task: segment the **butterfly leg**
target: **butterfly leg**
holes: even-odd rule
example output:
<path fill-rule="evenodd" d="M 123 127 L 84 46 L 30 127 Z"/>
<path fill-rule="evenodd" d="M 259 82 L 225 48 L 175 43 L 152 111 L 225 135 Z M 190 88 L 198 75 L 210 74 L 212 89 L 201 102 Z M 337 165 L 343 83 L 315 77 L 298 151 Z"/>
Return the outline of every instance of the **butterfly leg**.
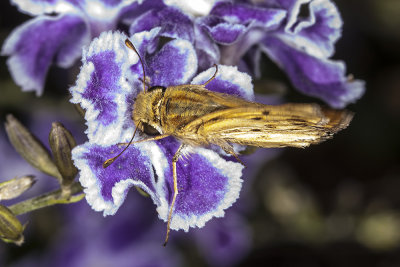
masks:
<path fill-rule="evenodd" d="M 228 143 L 224 142 L 218 144 L 225 152 L 231 155 L 241 164 L 245 167 L 246 167 L 246 166 L 243 161 L 241 161 L 237 154 L 235 152 L 232 145 Z"/>
<path fill-rule="evenodd" d="M 244 164 L 244 163 L 233 150 L 232 152 L 228 152 L 233 156 L 234 156 L 237 161 L 245 167 L 247 166 Z"/>
<path fill-rule="evenodd" d="M 174 193 L 171 205 L 169 212 L 167 225 L 167 229 L 166 238 L 164 243 L 163 246 L 166 246 L 167 243 L 169 238 L 170 226 L 172 215 L 173 210 L 177 195 L 178 195 L 177 175 L 176 168 L 176 164 L 179 159 L 181 155 L 182 149 L 186 146 L 183 144 L 181 144 L 177 151 L 175 153 L 172 160 L 173 178 Z"/>

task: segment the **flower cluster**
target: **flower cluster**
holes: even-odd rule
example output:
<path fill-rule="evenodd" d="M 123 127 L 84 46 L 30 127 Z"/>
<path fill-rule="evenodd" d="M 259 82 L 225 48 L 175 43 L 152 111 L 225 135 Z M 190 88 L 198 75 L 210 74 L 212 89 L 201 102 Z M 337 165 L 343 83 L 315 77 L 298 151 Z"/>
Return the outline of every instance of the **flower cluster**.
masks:
<path fill-rule="evenodd" d="M 114 214 L 122 204 L 131 186 L 139 187 L 151 196 L 160 218 L 166 221 L 172 200 L 173 184 L 171 160 L 180 144 L 174 137 L 134 144 L 113 164 L 105 169 L 101 166 L 104 161 L 118 154 L 123 148 L 118 144 L 130 141 L 135 126 L 131 117 L 134 100 L 142 88 L 143 69 L 136 54 L 125 46 L 124 41 L 128 36 L 146 63 L 144 67 L 151 85 L 169 86 L 187 84 L 203 84 L 214 74 L 213 64 L 220 64 L 216 78 L 205 87 L 209 90 L 228 93 L 250 100 L 254 99 L 250 75 L 256 77 L 260 75 L 260 63 L 262 52 L 271 58 L 288 76 L 294 87 L 305 94 L 319 98 L 334 108 L 342 108 L 360 98 L 364 91 L 364 82 L 347 77 L 344 63 L 330 59 L 334 52 L 334 45 L 341 33 L 342 21 L 335 5 L 329 0 L 271 0 L 203 1 L 201 7 L 195 7 L 185 1 L 152 0 L 134 1 L 87 0 L 77 3 L 72 0 L 58 0 L 54 1 L 36 0 L 25 1 L 13 0 L 20 10 L 36 17 L 15 30 L 3 45 L 2 54 L 10 56 L 8 63 L 12 76 L 24 90 L 33 90 L 41 95 L 46 74 L 51 62 L 63 67 L 71 66 L 76 59 L 81 56 L 81 46 L 88 45 L 82 53 L 82 67 L 75 86 L 70 89 L 72 96 L 71 102 L 79 104 L 86 112 L 88 142 L 74 149 L 73 158 L 80 173 L 80 181 L 85 188 L 86 198 L 92 208 L 107 215 Z M 224 210 L 232 205 L 238 197 L 242 182 L 241 177 L 243 166 L 218 150 L 210 148 L 192 148 L 189 156 L 178 161 L 177 168 L 179 193 L 176 201 L 170 228 L 187 230 L 191 227 L 201 227 L 213 217 L 223 217 Z M 29 45 L 24 41 L 27 35 L 30 40 Z"/>
<path fill-rule="evenodd" d="M 85 0 L 81 1 L 67 0 L 58 0 L 54 1 L 46 0 L 11 0 L 12 4 L 16 5 L 20 11 L 35 17 L 16 28 L 6 40 L 2 48 L 1 54 L 9 56 L 8 65 L 11 74 L 15 82 L 25 91 L 35 91 L 38 96 L 42 94 L 47 73 L 52 63 L 60 67 L 66 68 L 71 67 L 76 60 L 81 57 L 82 47 L 89 44 L 92 39 L 104 31 L 115 29 L 127 13 L 142 12 L 146 9 L 148 5 L 141 5 L 135 0 L 116 1 L 102 0 L 97 1 Z"/>
<path fill-rule="evenodd" d="M 143 31 L 148 31 L 155 27 L 161 27 L 160 36 L 187 40 L 193 44 L 197 54 L 199 70 L 204 70 L 219 62 L 226 65 L 238 65 L 240 70 L 256 76 L 260 76 L 259 67 L 261 53 L 265 53 L 285 71 L 295 88 L 308 95 L 320 98 L 333 107 L 342 108 L 360 98 L 364 91 L 364 82 L 347 77 L 344 63 L 330 59 L 334 52 L 334 44 L 341 35 L 342 21 L 336 6 L 329 0 L 292 0 L 258 1 L 254 4 L 250 1 L 202 1 L 198 3 L 189 4 L 184 1 L 150 0 L 139 1 L 129 0 L 124 1 L 88 0 L 82 1 L 78 4 L 70 0 L 47 1 L 43 0 L 34 0 L 26 1 L 12 0 L 21 11 L 36 17 L 16 29 L 5 42 L 1 54 L 10 56 L 8 63 L 12 75 L 17 84 L 24 90 L 34 90 L 38 95 L 42 94 L 46 74 L 52 62 L 62 67 L 69 67 L 80 57 L 82 46 L 87 44 L 102 32 L 107 30 L 128 29 L 130 34 Z"/>

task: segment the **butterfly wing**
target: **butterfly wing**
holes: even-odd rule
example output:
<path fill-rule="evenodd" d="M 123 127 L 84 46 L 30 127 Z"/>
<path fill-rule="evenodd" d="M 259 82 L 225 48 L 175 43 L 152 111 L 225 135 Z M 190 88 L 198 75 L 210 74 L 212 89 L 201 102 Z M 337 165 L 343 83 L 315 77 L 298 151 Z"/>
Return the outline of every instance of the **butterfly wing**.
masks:
<path fill-rule="evenodd" d="M 193 121 L 184 127 L 181 132 L 186 133 L 187 136 L 182 138 L 183 140 L 193 138 L 197 138 L 201 144 L 215 144 L 224 147 L 228 143 L 235 143 L 243 145 L 249 145 L 266 148 L 291 146 L 292 147 L 304 147 L 324 141 L 340 130 L 346 128 L 350 122 L 353 116 L 351 112 L 322 108 L 315 104 L 288 104 L 277 106 L 264 105 L 257 103 L 253 106 L 239 107 L 231 108 L 211 113 Z"/>

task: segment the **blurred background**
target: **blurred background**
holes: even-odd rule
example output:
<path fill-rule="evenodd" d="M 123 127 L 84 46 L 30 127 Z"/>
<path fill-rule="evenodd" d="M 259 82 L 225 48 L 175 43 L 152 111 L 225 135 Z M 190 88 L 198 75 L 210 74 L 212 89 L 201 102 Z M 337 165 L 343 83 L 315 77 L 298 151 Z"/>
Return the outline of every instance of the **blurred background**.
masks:
<path fill-rule="evenodd" d="M 105 218 L 91 210 L 84 201 L 68 206 L 56 206 L 38 211 L 20 218 L 24 222 L 29 220 L 25 244 L 20 247 L 10 244 L 0 243 L 0 266 L 66 266 L 270 266 L 378 266 L 383 267 L 400 266 L 400 24 L 400 0 L 335 0 L 344 21 L 343 34 L 336 46 L 335 59 L 346 61 L 348 73 L 366 81 L 367 89 L 362 99 L 347 108 L 356 114 L 350 126 L 325 143 L 305 149 L 263 150 L 244 158 L 248 167 L 244 176 L 245 186 L 240 201 L 227 211 L 225 219 L 215 219 L 202 229 L 192 230 L 188 233 L 174 232 L 167 249 L 162 248 L 165 226 L 158 218 L 153 203 L 133 190 L 121 210 L 114 216 Z M 67 71 L 54 67 L 49 71 L 44 95 L 39 98 L 32 93 L 22 93 L 10 78 L 5 57 L 0 57 L 0 181 L 27 174 L 35 174 L 39 181 L 22 199 L 56 188 L 56 180 L 39 173 L 25 163 L 13 149 L 5 137 L 4 124 L 6 114 L 11 113 L 20 120 L 46 144 L 52 121 L 60 121 L 72 132 L 79 144 L 85 141 L 83 121 L 68 100 L 68 87 L 73 84 L 79 68 Z M 285 102 L 318 102 L 291 89 L 285 75 L 266 57 L 263 69 L 266 78 L 256 83 L 256 91 L 262 93 L 264 83 L 282 83 Z M 13 29 L 31 17 L 20 13 L 6 1 L 0 1 L 0 44 Z"/>

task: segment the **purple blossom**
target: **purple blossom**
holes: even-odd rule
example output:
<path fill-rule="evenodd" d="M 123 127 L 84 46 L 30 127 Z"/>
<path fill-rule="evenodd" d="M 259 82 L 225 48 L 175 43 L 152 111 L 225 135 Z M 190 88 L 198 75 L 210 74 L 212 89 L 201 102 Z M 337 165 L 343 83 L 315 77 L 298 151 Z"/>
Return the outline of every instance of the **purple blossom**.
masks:
<path fill-rule="evenodd" d="M 16 5 L 20 11 L 35 17 L 15 29 L 6 40 L 2 48 L 1 54 L 9 57 L 7 63 L 11 74 L 15 82 L 25 91 L 35 91 L 38 96 L 42 94 L 47 72 L 52 63 L 64 68 L 70 67 L 81 55 L 82 47 L 88 44 L 91 40 L 105 30 L 116 29 L 118 22 L 128 13 L 132 13 L 135 9 L 146 8 L 140 5 L 134 0 L 119 1 L 109 0 L 98 0 L 94 1 L 88 0 L 79 1 L 75 0 L 11 0 L 12 4 Z"/>
<path fill-rule="evenodd" d="M 333 107 L 342 108 L 360 98 L 364 91 L 364 82 L 346 77 L 344 63 L 329 59 L 334 51 L 334 44 L 341 35 L 342 21 L 336 6 L 330 0 L 278 0 L 276 1 L 265 1 L 256 6 L 247 4 L 226 2 L 222 1 L 217 3 L 210 12 L 209 16 L 203 19 L 204 27 L 209 31 L 210 35 L 216 42 L 221 44 L 221 62 L 230 65 L 240 65 L 244 69 L 249 68 L 254 73 L 258 74 L 258 56 L 250 57 L 246 66 L 242 60 L 245 53 L 252 49 L 258 49 L 250 52 L 257 54 L 259 50 L 265 53 L 285 71 L 294 86 L 304 94 L 320 98 Z M 305 17 L 299 12 L 302 7 L 306 8 L 309 14 Z M 227 43 L 226 35 L 239 36 Z M 276 15 L 266 20 L 268 12 Z M 242 34 L 237 34 L 236 29 L 242 28 Z M 218 20 L 221 22 L 210 24 L 210 20 Z M 222 27 L 227 24 L 233 25 L 236 27 Z M 227 29 L 233 31 L 231 34 L 226 33 Z M 284 13 L 285 17 L 277 17 Z M 272 21 L 280 23 L 268 23 Z"/>
<path fill-rule="evenodd" d="M 106 169 L 102 167 L 104 161 L 118 154 L 123 148 L 117 143 L 128 142 L 133 133 L 134 125 L 131 117 L 133 102 L 136 96 L 142 88 L 142 70 L 136 54 L 125 46 L 124 42 L 127 37 L 120 33 L 106 32 L 95 39 L 83 53 L 83 65 L 75 86 L 71 88 L 72 102 L 80 104 L 86 110 L 87 132 L 89 141 L 73 149 L 73 159 L 80 172 L 80 182 L 85 188 L 86 198 L 92 208 L 106 215 L 114 214 L 122 204 L 130 187 L 135 186 L 140 187 L 149 194 L 156 206 L 160 218 L 166 222 L 173 195 L 173 185 L 171 160 L 179 145 L 178 141 L 172 137 L 156 141 L 138 143 L 130 146 L 125 153 Z M 179 192 L 174 208 L 171 224 L 171 229 L 188 231 L 189 227 L 201 227 L 213 217 L 222 217 L 225 209 L 231 206 L 238 197 L 242 182 L 240 178 L 243 166 L 235 161 L 222 157 L 214 150 L 203 148 L 190 148 L 190 156 L 178 160 L 177 171 Z M 211 68 L 196 76 L 197 58 L 195 50 L 190 41 L 179 39 L 173 40 L 164 45 L 160 51 L 156 49 L 162 28 L 157 28 L 132 35 L 130 39 L 146 62 L 146 71 L 149 75 L 151 85 L 167 86 L 192 83 L 203 84 L 214 74 L 216 68 Z M 247 74 L 241 73 L 235 67 L 219 66 L 219 71 L 215 79 L 207 85 L 207 89 L 234 94 L 249 99 L 253 99 L 251 79 Z M 141 134 L 141 139 L 145 138 L 145 134 Z"/>

